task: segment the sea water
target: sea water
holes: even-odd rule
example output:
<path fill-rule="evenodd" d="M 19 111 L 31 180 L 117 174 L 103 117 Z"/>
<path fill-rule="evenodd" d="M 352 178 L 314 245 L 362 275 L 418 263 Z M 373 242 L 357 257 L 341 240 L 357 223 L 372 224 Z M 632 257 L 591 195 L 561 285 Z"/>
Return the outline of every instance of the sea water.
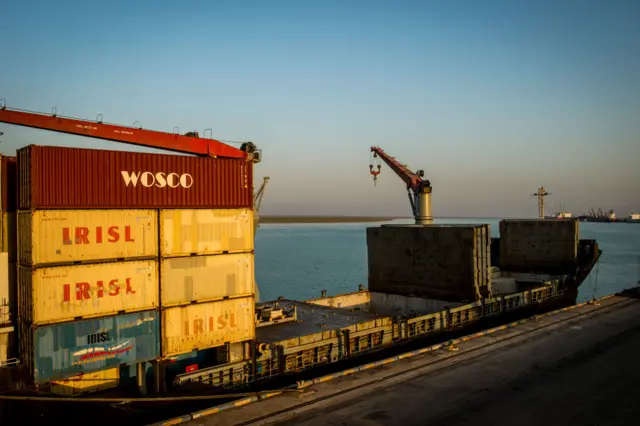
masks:
<path fill-rule="evenodd" d="M 327 290 L 328 295 L 357 291 L 359 283 L 367 287 L 367 266 L 366 227 L 380 226 L 380 223 L 366 223 L 314 224 L 262 224 L 256 234 L 256 278 L 260 291 L 260 301 L 273 300 L 281 296 L 291 299 L 304 300 L 321 296 L 321 290 Z M 613 293 L 638 284 L 640 280 L 640 224 L 630 223 L 600 223 L 580 222 L 580 239 L 596 239 L 603 253 L 597 265 L 580 288 L 578 302 Z M 443 219 L 436 219 L 435 224 L 489 224 L 492 237 L 499 237 L 499 219 Z M 412 219 L 392 221 L 392 223 L 411 224 Z"/>

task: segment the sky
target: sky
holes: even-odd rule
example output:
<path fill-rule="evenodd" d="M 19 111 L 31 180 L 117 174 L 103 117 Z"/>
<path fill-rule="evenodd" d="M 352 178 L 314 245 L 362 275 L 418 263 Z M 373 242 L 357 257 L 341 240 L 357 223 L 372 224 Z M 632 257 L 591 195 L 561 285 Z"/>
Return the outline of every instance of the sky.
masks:
<path fill-rule="evenodd" d="M 580 215 L 592 208 L 613 209 L 622 216 L 640 208 L 640 1 L 552 1 L 382 1 L 378 0 L 268 1 L 40 1 L 0 2 L 0 95 L 9 107 L 49 113 L 55 105 L 59 114 L 93 120 L 101 113 L 107 122 L 130 125 L 137 120 L 144 128 L 172 132 L 177 125 L 182 132 L 212 128 L 214 138 L 229 141 L 253 141 L 263 152 L 263 161 L 254 168 L 256 185 L 267 175 L 270 179 L 262 205 L 262 214 L 411 215 L 403 182 L 384 164 L 376 187 L 369 173 L 370 146 L 379 146 L 414 170 L 423 169 L 433 188 L 433 215 L 455 217 L 534 217 L 537 213 L 536 197 L 531 196 L 542 184 L 549 193 L 547 213 L 559 207 Z M 13 156 L 17 148 L 30 144 L 147 151 L 126 145 L 1 124 L 0 153 Z"/>

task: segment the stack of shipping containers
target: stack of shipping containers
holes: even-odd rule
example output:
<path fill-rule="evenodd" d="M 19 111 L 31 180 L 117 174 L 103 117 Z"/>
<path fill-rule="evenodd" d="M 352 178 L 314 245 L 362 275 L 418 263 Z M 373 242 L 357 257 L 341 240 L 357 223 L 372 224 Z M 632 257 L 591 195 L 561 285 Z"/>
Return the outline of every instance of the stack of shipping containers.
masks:
<path fill-rule="evenodd" d="M 242 221 L 252 219 L 252 164 L 241 160 L 212 159 L 171 155 L 35 146 L 31 145 L 18 151 L 19 195 L 18 229 L 19 247 L 18 287 L 22 358 L 31 370 L 37 384 L 85 373 L 160 360 L 169 355 L 254 339 L 253 238 L 245 236 Z"/>
<path fill-rule="evenodd" d="M 220 361 L 231 362 L 248 355 L 247 350 L 241 343 L 253 338 L 255 326 L 254 313 L 254 298 L 253 211 L 249 208 L 238 209 L 160 210 L 161 290 L 163 338 L 163 356 L 168 357 L 188 353 L 196 350 L 227 345 Z"/>
<path fill-rule="evenodd" d="M 17 356 L 15 345 L 15 332 L 12 328 L 17 308 L 16 299 L 16 274 L 17 240 L 16 234 L 17 174 L 16 157 L 2 156 L 0 162 L 0 260 L 0 310 L 0 364 Z"/>
<path fill-rule="evenodd" d="M 18 289 L 20 342 L 22 359 L 32 373 L 36 384 L 95 371 L 110 370 L 103 379 L 116 384 L 120 365 L 153 360 L 158 356 L 158 272 L 156 260 L 157 214 L 154 210 L 135 209 L 104 203 L 102 195 L 109 193 L 111 183 L 107 180 L 100 181 L 102 171 L 98 165 L 109 165 L 109 161 L 100 152 L 63 148 L 29 146 L 18 151 L 20 196 L 18 218 Z M 99 183 L 100 187 L 91 189 L 84 186 Z"/>

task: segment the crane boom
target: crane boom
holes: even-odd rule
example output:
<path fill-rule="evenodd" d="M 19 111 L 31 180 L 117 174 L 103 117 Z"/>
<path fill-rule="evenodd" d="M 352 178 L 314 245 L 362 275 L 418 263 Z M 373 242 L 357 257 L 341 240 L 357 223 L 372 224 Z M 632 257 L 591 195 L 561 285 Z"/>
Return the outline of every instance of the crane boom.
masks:
<path fill-rule="evenodd" d="M 372 147 L 371 150 L 374 154 L 387 164 L 406 184 L 408 189 L 414 191 L 423 184 L 422 176 L 424 175 L 423 171 L 418 171 L 418 173 L 414 173 L 404 165 L 399 162 L 393 157 L 385 153 L 385 151 L 378 147 Z"/>
<path fill-rule="evenodd" d="M 389 155 L 382 149 L 378 147 L 371 147 L 371 151 L 374 159 L 378 158 L 385 162 L 406 184 L 409 198 L 416 224 L 429 224 L 433 223 L 433 218 L 431 214 L 431 198 L 432 188 L 429 180 L 424 180 L 424 170 L 419 170 L 415 173 L 399 162 L 393 157 Z M 380 164 L 374 165 L 373 160 L 369 167 L 371 173 L 374 177 L 374 184 L 376 180 L 381 168 Z M 377 166 L 377 170 L 374 170 L 374 166 Z"/>
<path fill-rule="evenodd" d="M 261 186 L 254 196 L 254 209 L 256 213 L 259 212 L 263 196 L 266 189 L 266 186 L 270 178 L 268 176 L 263 178 L 263 182 Z"/>
<path fill-rule="evenodd" d="M 251 142 L 246 143 L 239 149 L 214 139 L 200 138 L 193 132 L 186 135 L 149 130 L 140 128 L 103 123 L 101 119 L 95 121 L 59 116 L 54 112 L 52 115 L 7 108 L 3 102 L 0 106 L 0 122 L 16 125 L 118 142 L 128 144 L 166 150 L 175 152 L 200 156 L 242 159 L 256 162 L 260 161 L 260 153 Z"/>

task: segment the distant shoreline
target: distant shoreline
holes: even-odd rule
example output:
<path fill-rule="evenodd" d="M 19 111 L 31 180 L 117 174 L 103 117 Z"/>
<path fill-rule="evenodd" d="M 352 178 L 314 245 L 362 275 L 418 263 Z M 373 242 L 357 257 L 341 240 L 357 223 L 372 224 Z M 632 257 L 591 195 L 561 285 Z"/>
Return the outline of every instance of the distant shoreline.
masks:
<path fill-rule="evenodd" d="M 405 219 L 398 217 L 377 217 L 355 216 L 277 216 L 260 216 L 259 222 L 262 224 L 289 223 L 351 223 L 374 222 L 384 222 L 391 221 L 395 219 Z"/>
<path fill-rule="evenodd" d="M 267 216 L 260 216 L 259 222 L 263 224 L 279 224 L 314 223 L 359 223 L 382 222 L 387 222 L 395 220 L 412 220 L 413 217 L 372 216 L 341 216 L 337 215 L 327 216 L 300 216 L 272 215 Z M 438 219 L 487 220 L 485 219 L 496 220 L 501 220 L 501 218 L 478 218 L 456 217 L 435 217 Z"/>

